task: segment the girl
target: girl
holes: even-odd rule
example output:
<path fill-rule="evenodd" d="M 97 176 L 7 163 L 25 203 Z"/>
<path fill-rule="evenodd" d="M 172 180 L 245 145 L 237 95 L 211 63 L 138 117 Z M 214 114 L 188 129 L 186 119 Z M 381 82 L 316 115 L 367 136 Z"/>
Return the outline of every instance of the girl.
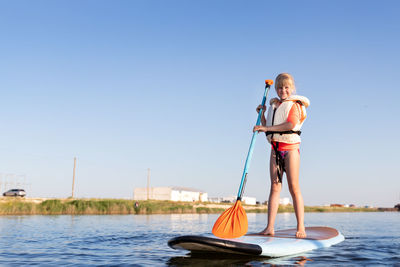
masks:
<path fill-rule="evenodd" d="M 275 80 L 275 88 L 279 99 L 275 98 L 271 99 L 268 111 L 267 118 L 265 118 L 264 107 L 261 121 L 262 125 L 253 127 L 253 131 L 265 132 L 268 140 L 272 145 L 270 160 L 270 173 L 271 185 L 268 206 L 268 222 L 267 227 L 259 234 L 274 235 L 274 224 L 279 205 L 279 198 L 282 185 L 282 180 L 283 172 L 286 172 L 287 179 L 290 193 L 292 197 L 297 221 L 297 227 L 296 238 L 306 238 L 304 222 L 304 206 L 299 184 L 299 177 L 300 155 L 299 147 L 301 142 L 300 135 L 300 129 L 306 117 L 306 112 L 305 108 L 309 106 L 309 100 L 305 97 L 294 95 L 295 91 L 295 86 L 293 77 L 287 73 L 280 73 Z M 262 107 L 261 105 L 257 107 L 257 113 Z"/>

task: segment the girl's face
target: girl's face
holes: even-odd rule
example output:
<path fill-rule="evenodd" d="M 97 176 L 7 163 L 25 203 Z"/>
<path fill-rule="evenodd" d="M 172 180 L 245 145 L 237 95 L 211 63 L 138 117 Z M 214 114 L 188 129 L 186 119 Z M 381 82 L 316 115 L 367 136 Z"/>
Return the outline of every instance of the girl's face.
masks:
<path fill-rule="evenodd" d="M 284 83 L 276 88 L 276 90 L 277 94 L 282 101 L 286 99 L 291 96 L 294 90 L 294 88 L 291 84 L 287 83 Z"/>

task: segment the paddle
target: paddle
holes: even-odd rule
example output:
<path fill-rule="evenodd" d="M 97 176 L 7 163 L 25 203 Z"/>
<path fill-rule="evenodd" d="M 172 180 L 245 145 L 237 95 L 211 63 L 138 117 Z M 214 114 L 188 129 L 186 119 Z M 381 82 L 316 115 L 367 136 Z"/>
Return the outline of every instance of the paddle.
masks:
<path fill-rule="evenodd" d="M 258 131 L 253 133 L 249 150 L 247 156 L 243 173 L 240 185 L 238 192 L 237 200 L 234 206 L 228 209 L 222 213 L 215 223 L 213 227 L 212 232 L 215 236 L 223 238 L 236 238 L 242 236 L 247 233 L 248 225 L 247 216 L 245 211 L 241 204 L 241 201 L 247 179 L 248 170 L 253 152 L 257 134 L 258 134 Z M 265 80 L 265 89 L 263 98 L 261 106 L 263 107 L 265 104 L 269 89 L 273 82 L 272 80 Z M 258 114 L 258 117 L 256 125 L 260 125 L 261 121 L 261 116 L 264 109 L 261 108 Z"/>

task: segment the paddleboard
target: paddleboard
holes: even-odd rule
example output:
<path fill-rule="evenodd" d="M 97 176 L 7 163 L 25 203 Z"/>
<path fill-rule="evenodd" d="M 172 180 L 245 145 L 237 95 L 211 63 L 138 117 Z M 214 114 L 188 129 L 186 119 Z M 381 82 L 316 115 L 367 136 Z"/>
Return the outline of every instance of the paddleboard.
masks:
<path fill-rule="evenodd" d="M 316 227 L 306 227 L 307 238 L 295 238 L 296 229 L 276 230 L 274 236 L 269 236 L 257 234 L 248 234 L 239 238 L 228 239 L 215 237 L 213 234 L 199 235 L 188 235 L 176 237 L 168 241 L 168 245 L 174 249 L 187 250 L 193 252 L 208 252 L 219 253 L 240 254 L 273 257 L 281 257 L 305 252 L 320 248 L 328 247 L 342 242 L 345 238 L 340 232 L 333 228 L 320 226 Z"/>

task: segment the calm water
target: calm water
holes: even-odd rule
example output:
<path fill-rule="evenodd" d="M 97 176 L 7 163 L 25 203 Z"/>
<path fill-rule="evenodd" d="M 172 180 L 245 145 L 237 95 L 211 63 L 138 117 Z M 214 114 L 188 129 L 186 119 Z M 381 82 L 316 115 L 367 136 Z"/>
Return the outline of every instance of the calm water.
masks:
<path fill-rule="evenodd" d="M 232 266 L 249 265 L 253 266 L 274 264 L 279 265 L 294 265 L 303 257 L 309 260 L 303 261 L 307 265 L 400 265 L 400 212 L 389 212 L 387 213 L 306 213 L 306 226 L 331 226 L 342 232 L 346 238 L 344 242 L 332 247 L 313 251 L 292 257 L 273 259 L 264 258 L 234 257 L 225 258 L 202 255 L 193 256 L 183 251 L 172 250 L 166 245 L 169 239 L 178 235 L 209 233 L 218 215 L 135 215 L 105 216 L 0 216 L 0 265 L 97 265 L 178 266 Z M 266 214 L 248 214 L 250 232 L 261 230 L 266 224 Z M 295 218 L 293 214 L 279 214 L 276 229 L 291 228 L 295 226 Z"/>

